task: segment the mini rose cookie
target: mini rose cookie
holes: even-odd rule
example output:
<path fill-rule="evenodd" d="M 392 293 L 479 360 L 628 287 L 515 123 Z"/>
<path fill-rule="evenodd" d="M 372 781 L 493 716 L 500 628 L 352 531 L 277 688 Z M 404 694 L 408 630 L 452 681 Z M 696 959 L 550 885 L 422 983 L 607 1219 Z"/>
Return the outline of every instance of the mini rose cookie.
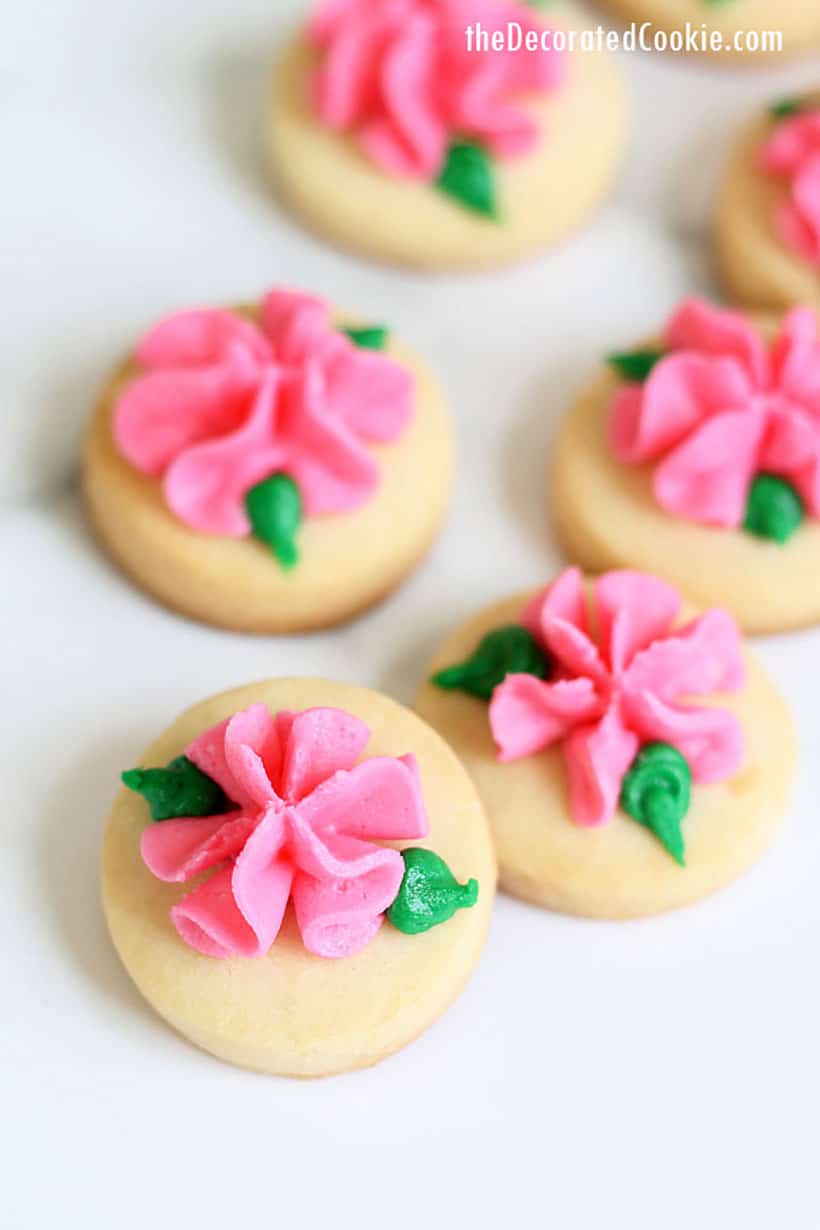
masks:
<path fill-rule="evenodd" d="M 192 1042 L 227 1062 L 274 1074 L 314 1077 L 373 1064 L 412 1041 L 450 1005 L 469 977 L 484 946 L 495 889 L 495 862 L 489 830 L 475 790 L 450 749 L 418 717 L 378 693 L 326 681 L 290 679 L 250 685 L 204 701 L 181 716 L 124 776 L 104 837 L 102 875 L 104 908 L 114 945 L 139 990 L 160 1015 Z"/>
<path fill-rule="evenodd" d="M 449 742 L 475 780 L 494 832 L 502 889 L 547 908 L 592 917 L 626 918 L 659 913 L 696 901 L 734 880 L 760 857 L 774 835 L 787 802 L 795 755 L 791 722 L 781 698 L 755 661 L 744 653 L 731 615 L 716 608 L 694 619 L 685 614 L 678 592 L 655 576 L 616 571 L 586 583 L 577 568 L 569 568 L 542 593 L 516 596 L 487 608 L 457 631 L 436 654 L 431 679 L 419 695 L 417 709 Z"/>
<path fill-rule="evenodd" d="M 651 41 L 656 31 L 684 36 L 683 52 L 687 27 L 706 38 L 706 46 L 697 48 L 697 52 L 730 64 L 769 65 L 781 55 L 799 54 L 820 46 L 820 12 L 812 0 L 677 0 L 602 0 L 600 4 L 624 22 L 648 27 L 643 37 Z M 761 35 L 765 32 L 782 33 L 782 52 L 765 50 L 759 39 L 754 47 L 747 36 Z M 668 54 L 675 54 L 677 48 L 670 42 Z"/>
<path fill-rule="evenodd" d="M 715 226 L 716 255 L 721 275 L 730 296 L 751 307 L 781 309 L 807 302 L 820 308 L 820 93 L 773 103 L 741 136 L 731 158 L 720 191 Z"/>
<path fill-rule="evenodd" d="M 817 315 L 809 308 L 795 309 L 780 322 L 762 322 L 692 299 L 673 314 L 659 342 L 609 357 L 607 368 L 582 395 L 561 429 L 552 466 L 550 497 L 559 535 L 569 556 L 594 572 L 614 566 L 631 566 L 665 575 L 701 606 L 716 603 L 731 610 L 748 632 L 778 631 L 820 621 L 820 339 Z"/>
<path fill-rule="evenodd" d="M 579 225 L 610 188 L 624 143 L 625 103 L 614 59 L 603 52 L 569 53 L 558 46 L 574 19 L 561 8 L 550 10 L 549 21 L 564 31 L 553 48 L 542 18 L 523 2 L 491 0 L 323 0 L 277 68 L 268 124 L 272 164 L 279 187 L 296 212 L 315 229 L 340 244 L 385 262 L 434 269 L 478 269 L 516 261 L 552 244 Z M 504 36 L 504 50 L 492 50 L 492 37 Z"/>
<path fill-rule="evenodd" d="M 291 291 L 272 291 L 254 311 L 198 310 L 170 316 L 149 332 L 104 389 L 92 422 L 86 449 L 85 488 L 92 520 L 100 539 L 117 562 L 150 594 L 186 615 L 230 629 L 275 633 L 316 628 L 344 621 L 389 594 L 423 558 L 437 534 L 445 511 L 452 470 L 451 429 L 440 392 L 418 359 L 382 327 L 336 319 L 324 301 Z"/>

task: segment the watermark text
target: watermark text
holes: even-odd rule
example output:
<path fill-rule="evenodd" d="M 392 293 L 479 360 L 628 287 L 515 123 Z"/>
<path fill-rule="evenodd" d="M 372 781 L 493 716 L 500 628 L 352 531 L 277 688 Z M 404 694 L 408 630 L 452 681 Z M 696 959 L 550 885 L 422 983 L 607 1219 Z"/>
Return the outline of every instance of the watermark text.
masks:
<path fill-rule="evenodd" d="M 471 53 L 514 53 L 627 51 L 687 53 L 696 54 L 728 52 L 772 55 L 783 52 L 783 32 L 778 30 L 742 30 L 728 34 L 704 24 L 686 23 L 681 29 L 669 31 L 660 29 L 650 22 L 633 23 L 624 30 L 609 29 L 600 25 L 584 30 L 552 28 L 526 29 L 518 21 L 508 21 L 504 27 L 488 30 L 479 22 L 467 26 L 465 32 L 467 51 Z"/>

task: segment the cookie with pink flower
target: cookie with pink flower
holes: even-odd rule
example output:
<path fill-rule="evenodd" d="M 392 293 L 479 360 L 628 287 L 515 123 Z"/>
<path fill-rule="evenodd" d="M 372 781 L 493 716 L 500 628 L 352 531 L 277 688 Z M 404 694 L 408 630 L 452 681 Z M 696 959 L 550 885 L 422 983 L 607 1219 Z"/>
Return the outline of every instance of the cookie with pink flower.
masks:
<path fill-rule="evenodd" d="M 722 180 L 715 218 L 715 251 L 721 277 L 731 297 L 752 309 L 779 310 L 806 303 L 820 308 L 820 92 L 778 99 L 757 115 L 738 137 Z"/>
<path fill-rule="evenodd" d="M 790 715 L 771 681 L 746 650 L 733 615 L 717 607 L 697 614 L 670 583 L 650 574 L 627 570 L 607 572 L 592 580 L 570 566 L 545 588 L 492 603 L 453 633 L 436 653 L 416 710 L 448 740 L 473 778 L 493 829 L 503 890 L 538 905 L 561 912 L 599 918 L 630 918 L 660 913 L 697 901 L 733 881 L 757 861 L 776 834 L 789 797 L 796 757 Z"/>
<path fill-rule="evenodd" d="M 604 198 L 614 178 L 624 145 L 625 99 L 613 56 L 599 46 L 581 46 L 582 29 L 572 11 L 558 4 L 545 13 L 527 0 L 317 0 L 306 22 L 277 64 L 268 118 L 270 156 L 279 192 L 306 224 L 337 244 L 384 262 L 432 270 L 492 267 L 521 260 L 551 245 L 579 226 Z"/>
<path fill-rule="evenodd" d="M 85 455 L 85 492 L 96 534 L 118 564 L 148 593 L 185 615 L 226 628 L 263 633 L 295 631 L 340 623 L 388 595 L 420 563 L 437 535 L 446 508 L 452 472 L 451 427 L 440 391 L 418 357 L 398 341 L 385 321 L 344 317 L 323 298 L 276 288 L 251 309 L 200 308 L 171 314 L 149 330 L 104 387 L 91 423 Z"/>
<path fill-rule="evenodd" d="M 460 992 L 484 948 L 497 873 L 488 826 L 473 785 L 443 741 L 415 715 L 378 693 L 317 679 L 289 679 L 248 686 L 204 701 L 181 716 L 122 777 L 123 783 L 105 832 L 102 865 L 103 901 L 111 936 L 127 970 L 149 1003 L 185 1037 L 227 1062 L 279 1075 L 317 1076 L 367 1066 L 401 1048 L 430 1026 Z"/>
<path fill-rule="evenodd" d="M 716 604 L 729 609 L 748 632 L 781 631 L 820 622 L 820 319 L 812 306 L 795 307 L 779 319 L 750 316 L 693 298 L 680 304 L 654 340 L 620 349 L 606 357 L 600 374 L 581 395 L 562 426 L 551 464 L 550 499 L 557 530 L 568 556 L 595 572 L 612 567 L 634 567 L 668 577 L 701 607 Z"/>

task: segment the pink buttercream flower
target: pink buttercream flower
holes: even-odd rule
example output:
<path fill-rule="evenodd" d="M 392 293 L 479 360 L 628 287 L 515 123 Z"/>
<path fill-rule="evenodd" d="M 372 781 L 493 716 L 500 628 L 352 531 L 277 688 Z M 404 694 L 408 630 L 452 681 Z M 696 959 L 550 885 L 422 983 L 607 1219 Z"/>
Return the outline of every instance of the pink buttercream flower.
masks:
<path fill-rule="evenodd" d="M 564 73 L 564 58 L 554 51 L 468 51 L 466 29 L 479 23 L 486 32 L 505 31 L 509 22 L 518 22 L 524 34 L 544 29 L 523 4 L 489 0 L 325 0 L 309 25 L 309 36 L 322 55 L 315 83 L 316 108 L 322 121 L 334 130 L 354 130 L 366 155 L 390 175 L 430 180 L 442 169 L 451 137 L 473 138 L 485 144 L 490 152 L 504 158 L 528 152 L 539 140 L 538 122 L 510 101 L 525 94 L 550 92 L 560 86 Z"/>
<path fill-rule="evenodd" d="M 766 174 L 788 181 L 790 198 L 779 206 L 775 214 L 775 225 L 782 241 L 803 259 L 811 264 L 820 265 L 820 107 L 798 113 L 780 123 L 760 151 L 760 166 Z"/>
<path fill-rule="evenodd" d="M 209 957 L 263 957 L 277 937 L 290 899 L 305 948 L 321 957 L 344 957 L 360 951 L 375 936 L 401 885 L 405 865 L 398 850 L 373 844 L 373 840 L 401 841 L 426 837 L 428 828 L 415 757 L 375 757 L 356 764 L 371 735 L 366 724 L 338 709 L 318 708 L 299 713 L 279 712 L 274 718 L 264 704 L 256 704 L 205 732 L 187 748 L 185 755 L 220 786 L 237 809 L 219 816 L 167 820 L 149 825 L 142 834 L 141 854 L 150 871 L 162 881 L 184 882 L 219 864 L 226 864 L 184 898 L 170 911 L 175 927 L 185 942 Z"/>
<path fill-rule="evenodd" d="M 810 515 L 820 517 L 820 345 L 817 316 L 811 308 L 796 308 L 786 316 L 781 332 L 770 348 L 741 313 L 716 309 L 704 302 L 691 298 L 675 313 L 666 331 L 666 343 L 672 352 L 656 364 L 644 384 L 629 383 L 617 393 L 611 415 L 610 442 L 617 459 L 628 464 L 659 462 L 653 473 L 653 490 L 658 503 L 672 515 L 716 526 L 736 528 L 743 523 L 750 484 L 757 473 L 772 473 L 792 482 Z"/>
<path fill-rule="evenodd" d="M 176 314 L 160 322 L 141 342 L 135 356 L 146 372 L 131 382 L 117 402 L 113 435 L 120 452 L 141 472 L 162 478 L 166 502 L 179 519 L 199 531 L 238 538 L 251 532 L 243 497 L 256 484 L 276 472 L 285 472 L 298 484 L 308 516 L 350 511 L 368 500 L 379 482 L 378 465 L 361 440 L 387 442 L 399 438 L 412 415 L 412 374 L 385 356 L 359 347 L 331 325 L 329 309 L 323 301 L 293 292 L 275 291 L 264 298 L 259 326 L 231 312 L 205 309 Z"/>
<path fill-rule="evenodd" d="M 628 571 L 607 573 L 596 582 L 594 593 L 596 637 L 589 630 L 583 577 L 577 568 L 569 568 L 528 606 L 522 621 L 556 663 L 556 675 L 548 683 L 528 674 L 510 674 L 494 692 L 490 707 L 491 728 L 502 762 L 523 758 L 561 741 L 568 773 L 571 815 L 579 825 L 596 826 L 611 820 L 617 808 L 624 776 L 644 743 L 659 741 L 673 745 L 688 761 L 695 782 L 719 782 L 737 772 L 743 758 L 743 735 L 735 716 L 724 710 L 680 703 L 680 698 L 739 689 L 745 680 L 738 629 L 728 613 L 716 609 L 673 631 L 682 603 L 675 589 L 651 576 Z"/>

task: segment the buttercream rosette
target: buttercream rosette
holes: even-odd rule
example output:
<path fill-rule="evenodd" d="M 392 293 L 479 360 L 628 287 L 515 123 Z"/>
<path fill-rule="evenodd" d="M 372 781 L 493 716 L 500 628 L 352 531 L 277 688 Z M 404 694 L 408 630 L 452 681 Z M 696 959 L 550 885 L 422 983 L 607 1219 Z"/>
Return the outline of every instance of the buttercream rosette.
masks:
<path fill-rule="evenodd" d="M 524 4 L 492 0 L 324 0 L 308 24 L 308 37 L 320 57 L 312 88 L 316 115 L 323 124 L 336 131 L 352 133 L 365 155 L 388 176 L 434 183 L 471 210 L 494 216 L 498 211 L 491 162 L 529 154 L 544 137 L 537 122 L 520 104 L 521 98 L 552 93 L 561 87 L 565 74 L 565 55 L 555 50 L 517 51 L 507 48 L 487 50 L 468 46 L 467 31 L 481 29 L 489 39 L 513 26 L 521 30 L 522 39 L 541 39 L 544 27 Z"/>
<path fill-rule="evenodd" d="M 408 370 L 388 356 L 355 341 L 355 334 L 334 326 L 329 305 L 316 297 L 277 289 L 263 298 L 256 322 L 232 311 L 205 309 L 176 313 L 150 330 L 135 350 L 140 373 L 126 385 L 115 406 L 113 433 L 118 450 L 135 468 L 162 481 L 164 498 L 172 514 L 194 530 L 208 534 L 239 538 L 255 533 L 266 540 L 287 567 L 296 557 L 281 537 L 295 534 L 302 516 L 345 514 L 369 501 L 379 484 L 379 466 L 367 444 L 393 443 L 401 437 L 413 414 L 413 378 Z"/>
<path fill-rule="evenodd" d="M 570 816 L 580 826 L 595 827 L 610 823 L 620 805 L 652 831 L 681 863 L 685 859 L 680 825 L 688 809 L 690 784 L 707 785 L 731 778 L 742 766 L 745 739 L 736 715 L 718 706 L 697 704 L 690 698 L 740 690 L 746 680 L 739 632 L 731 615 L 715 608 L 680 626 L 682 598 L 672 586 L 653 576 L 630 571 L 609 572 L 595 581 L 589 598 L 580 570 L 570 567 L 528 603 L 516 627 L 530 637 L 536 650 L 527 669 L 496 655 L 490 663 L 486 656 L 494 634 L 485 638 L 471 661 L 433 676 L 435 685 L 489 698 L 489 723 L 501 763 L 511 762 L 554 746 L 561 748 L 567 772 Z M 473 686 L 477 667 L 493 673 L 481 676 L 481 690 Z"/>
<path fill-rule="evenodd" d="M 805 306 L 788 312 L 774 341 L 769 345 L 755 325 L 740 312 L 715 308 L 700 299 L 689 299 L 674 313 L 665 330 L 661 348 L 613 356 L 610 361 L 628 381 L 615 396 L 610 417 L 610 443 L 615 458 L 625 465 L 652 465 L 652 488 L 656 501 L 669 515 L 715 527 L 746 530 L 785 542 L 805 517 L 820 517 L 820 339 L 816 312 Z"/>
<path fill-rule="evenodd" d="M 184 942 L 204 955 L 216 958 L 265 956 L 277 938 L 290 901 L 305 950 L 322 958 L 348 957 L 362 950 L 376 936 L 387 913 L 396 928 L 415 935 L 449 919 L 458 910 L 475 904 L 479 887 L 474 880 L 460 886 L 435 852 L 423 848 L 397 849 L 377 843 L 385 841 L 405 843 L 426 838 L 429 828 L 415 756 L 361 758 L 371 736 L 364 722 L 343 710 L 326 708 L 272 714 L 264 704 L 255 704 L 202 733 L 168 768 L 127 771 L 122 780 L 151 801 L 154 823 L 143 829 L 141 855 L 152 874 L 169 883 L 185 883 L 212 871 L 171 909 L 172 922 Z M 186 799 L 213 805 L 215 791 L 225 804 L 216 815 L 184 815 Z"/>
<path fill-rule="evenodd" d="M 807 263 L 820 267 L 820 106 L 804 105 L 798 100 L 775 109 L 778 124 L 759 151 L 759 165 L 764 173 L 785 183 L 788 190 L 787 198 L 778 205 L 774 215 L 774 225 L 783 243 Z"/>

